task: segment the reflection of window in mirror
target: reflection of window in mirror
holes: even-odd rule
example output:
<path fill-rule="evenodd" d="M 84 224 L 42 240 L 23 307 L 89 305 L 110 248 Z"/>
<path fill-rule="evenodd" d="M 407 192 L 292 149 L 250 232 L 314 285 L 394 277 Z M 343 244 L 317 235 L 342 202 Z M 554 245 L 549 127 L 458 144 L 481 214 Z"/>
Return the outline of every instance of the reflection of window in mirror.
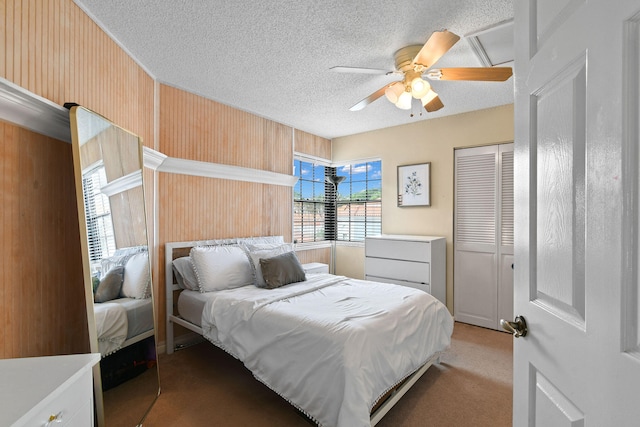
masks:
<path fill-rule="evenodd" d="M 112 256 L 116 249 L 114 229 L 111 216 L 111 210 L 108 196 L 101 192 L 101 188 L 107 184 L 106 174 L 104 164 L 100 161 L 85 170 L 82 176 L 85 207 L 85 213 L 87 228 L 87 235 L 91 268 L 91 275 L 100 277 L 102 272 L 100 271 L 102 259 Z"/>

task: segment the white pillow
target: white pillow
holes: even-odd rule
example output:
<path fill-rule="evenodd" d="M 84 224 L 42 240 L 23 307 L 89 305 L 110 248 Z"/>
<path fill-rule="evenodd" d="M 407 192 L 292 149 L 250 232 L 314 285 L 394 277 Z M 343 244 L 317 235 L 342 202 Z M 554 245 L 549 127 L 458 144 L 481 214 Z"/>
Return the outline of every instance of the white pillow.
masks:
<path fill-rule="evenodd" d="M 142 252 L 131 256 L 126 263 L 124 269 L 124 277 L 121 292 L 121 296 L 126 297 L 140 299 L 144 299 L 150 296 L 149 290 L 150 274 L 148 256 L 148 252 Z"/>
<path fill-rule="evenodd" d="M 247 254 L 244 248 L 238 245 L 224 245 L 222 246 L 203 246 L 193 247 L 190 252 L 191 261 L 198 281 L 200 292 L 207 292 L 234 288 L 254 284 L 255 280 L 254 272 Z"/>
<path fill-rule="evenodd" d="M 267 259 L 284 253 L 293 251 L 293 244 L 283 243 L 285 244 L 258 244 L 246 245 L 250 257 L 252 261 L 255 272 L 256 281 L 255 285 L 259 287 L 266 287 L 266 283 L 263 277 L 259 259 Z"/>
<path fill-rule="evenodd" d="M 194 270 L 191 261 L 190 257 L 183 257 L 173 260 L 173 270 L 175 274 L 178 284 L 182 289 L 195 290 L 199 290 L 198 281 Z"/>

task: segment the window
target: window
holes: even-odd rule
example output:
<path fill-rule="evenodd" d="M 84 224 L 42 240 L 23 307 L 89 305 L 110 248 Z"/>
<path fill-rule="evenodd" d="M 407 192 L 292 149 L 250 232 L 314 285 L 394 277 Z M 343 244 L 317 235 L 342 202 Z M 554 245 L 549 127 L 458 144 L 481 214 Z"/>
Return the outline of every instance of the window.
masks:
<path fill-rule="evenodd" d="M 372 161 L 336 167 L 319 165 L 296 158 L 294 166 L 294 175 L 299 178 L 294 189 L 294 240 L 298 243 L 315 242 L 329 240 L 361 242 L 368 236 L 381 235 L 381 161 Z M 337 195 L 331 177 L 335 176 L 345 177 L 337 186 Z"/>
<path fill-rule="evenodd" d="M 315 242 L 325 240 L 325 166 L 315 164 L 296 159 L 294 162 L 294 175 L 299 178 L 294 188 L 294 203 L 293 220 L 294 224 L 293 237 L 295 242 L 300 243 Z"/>
<path fill-rule="evenodd" d="M 378 160 L 332 168 L 336 175 L 347 177 L 338 186 L 336 222 L 336 241 L 362 242 L 367 236 L 377 236 L 381 234 L 381 208 L 382 204 L 381 185 L 382 181 L 381 170 L 381 161 Z"/>
<path fill-rule="evenodd" d="M 85 206 L 85 212 L 88 234 L 89 257 L 92 264 L 112 255 L 116 249 L 115 244 L 114 230 L 111 217 L 109 198 L 101 192 L 101 188 L 107 184 L 106 175 L 104 165 L 99 164 L 83 174 L 83 187 Z"/>

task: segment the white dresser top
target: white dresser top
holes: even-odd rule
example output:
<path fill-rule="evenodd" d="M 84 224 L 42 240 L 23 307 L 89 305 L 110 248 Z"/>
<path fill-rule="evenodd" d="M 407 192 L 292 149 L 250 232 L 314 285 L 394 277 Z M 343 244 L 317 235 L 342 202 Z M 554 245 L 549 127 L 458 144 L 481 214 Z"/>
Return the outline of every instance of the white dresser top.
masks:
<path fill-rule="evenodd" d="M 379 236 L 367 237 L 367 239 L 381 239 L 392 240 L 415 241 L 428 242 L 439 239 L 445 239 L 441 236 L 432 236 L 410 235 L 401 235 L 385 234 Z"/>
<path fill-rule="evenodd" d="M 2 425 L 12 425 L 24 417 L 28 417 L 55 397 L 53 393 L 62 386 L 72 384 L 75 380 L 100 361 L 100 354 L 85 354 L 39 357 L 8 359 L 0 360 L 0 412 Z"/>

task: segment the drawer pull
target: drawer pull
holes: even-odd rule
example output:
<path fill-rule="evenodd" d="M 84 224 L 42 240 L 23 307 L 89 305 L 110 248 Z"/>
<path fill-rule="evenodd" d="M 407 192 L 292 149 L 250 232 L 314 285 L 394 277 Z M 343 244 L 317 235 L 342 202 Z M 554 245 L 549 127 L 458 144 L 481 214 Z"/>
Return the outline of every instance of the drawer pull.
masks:
<path fill-rule="evenodd" d="M 54 415 L 50 415 L 48 421 L 45 425 L 45 427 L 49 427 L 54 425 L 57 424 L 63 423 L 62 415 L 62 411 Z"/>

